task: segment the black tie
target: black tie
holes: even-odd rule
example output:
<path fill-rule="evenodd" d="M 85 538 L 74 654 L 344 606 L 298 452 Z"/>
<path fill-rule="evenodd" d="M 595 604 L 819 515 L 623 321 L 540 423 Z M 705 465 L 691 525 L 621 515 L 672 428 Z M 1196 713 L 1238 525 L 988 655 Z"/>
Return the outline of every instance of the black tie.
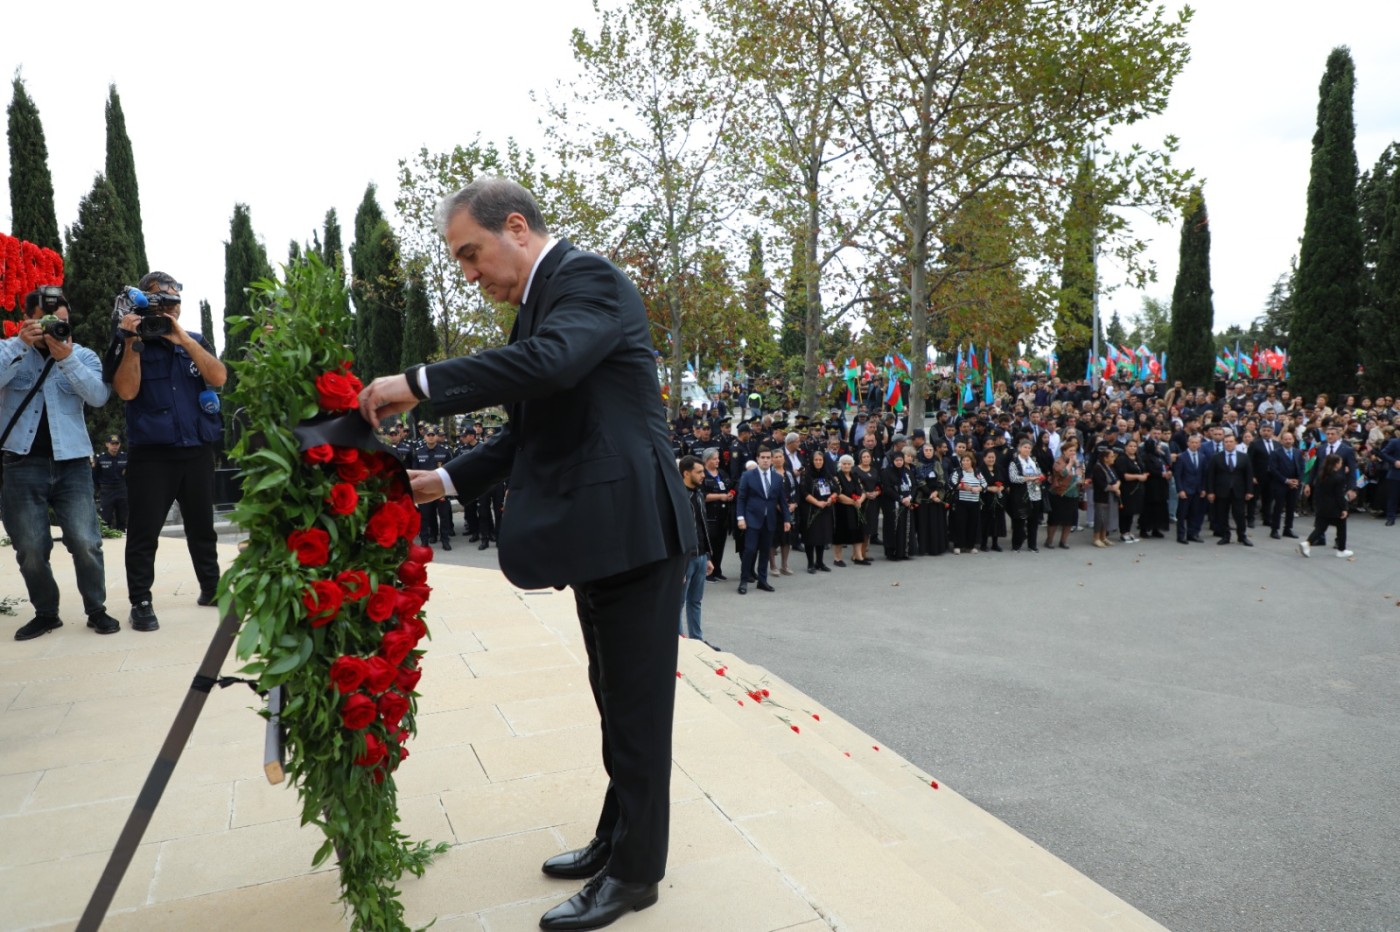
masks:
<path fill-rule="evenodd" d="M 1229 469 L 1233 471 L 1235 467 L 1234 456 L 1233 452 L 1227 456 L 1228 464 Z"/>

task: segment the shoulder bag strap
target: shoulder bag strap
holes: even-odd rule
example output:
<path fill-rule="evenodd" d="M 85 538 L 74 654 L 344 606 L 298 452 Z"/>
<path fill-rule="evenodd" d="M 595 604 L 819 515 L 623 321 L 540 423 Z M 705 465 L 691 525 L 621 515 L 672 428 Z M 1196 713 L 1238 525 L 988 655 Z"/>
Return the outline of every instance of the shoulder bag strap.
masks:
<path fill-rule="evenodd" d="M 3 449 L 4 443 L 16 425 L 19 418 L 42 386 L 44 381 L 56 362 L 51 356 L 47 361 L 34 385 L 22 401 L 8 424 L 0 435 L 0 449 Z"/>

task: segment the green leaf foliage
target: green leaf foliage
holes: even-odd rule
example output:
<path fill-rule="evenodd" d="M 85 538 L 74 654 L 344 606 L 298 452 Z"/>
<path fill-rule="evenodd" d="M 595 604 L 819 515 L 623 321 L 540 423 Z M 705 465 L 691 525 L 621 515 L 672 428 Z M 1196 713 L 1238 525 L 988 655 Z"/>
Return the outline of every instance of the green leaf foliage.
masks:
<path fill-rule="evenodd" d="M 341 275 L 313 250 L 286 271 L 284 283 L 264 282 L 253 287 L 248 315 L 229 321 L 247 348 L 230 365 L 240 375 L 229 405 L 242 410 L 247 426 L 230 454 L 244 474 L 244 492 L 233 518 L 249 532 L 247 544 L 223 579 L 223 607 L 242 618 L 236 652 L 262 688 L 285 687 L 282 721 L 287 733 L 287 772 L 301 799 L 303 824 L 316 824 L 327 837 L 312 861 L 315 867 L 337 852 L 342 895 L 356 931 L 406 929 L 396 884 L 406 870 L 420 876 L 432 856 L 446 847 L 411 841 L 399 828 L 394 770 L 407 754 L 404 744 L 416 731 L 416 692 L 400 678 L 379 693 L 366 683 L 344 695 L 330 680 L 330 669 L 338 658 L 373 658 L 385 651 L 385 634 L 424 624 L 421 610 L 410 615 L 392 586 L 405 564 L 407 544 L 402 535 L 386 548 L 365 534 L 372 516 L 380 510 L 403 508 L 390 500 L 406 495 L 406 481 L 389 454 L 337 449 L 337 456 L 374 466 L 369 476 L 357 480 L 339 473 L 343 466 L 309 463 L 292 430 L 297 423 L 320 413 L 316 380 L 327 373 L 349 373 L 351 328 Z M 374 595 L 358 599 L 346 597 L 335 616 L 314 625 L 304 595 L 351 570 L 363 571 L 372 582 Z M 305 563 L 288 547 L 291 534 L 312 528 L 328 533 L 327 559 Z M 365 695 L 378 704 L 379 715 L 364 729 L 350 729 L 341 717 L 348 701 Z M 353 484 L 357 498 L 348 514 L 332 514 L 328 500 L 335 485 Z M 384 721 L 384 701 L 394 695 L 407 697 L 408 709 L 396 726 Z M 393 596 L 397 615 L 377 623 L 368 612 L 375 596 Z M 356 764 L 371 738 L 387 746 L 387 757 L 374 767 Z M 396 672 L 397 677 L 416 670 L 420 649 L 413 649 Z"/>
<path fill-rule="evenodd" d="M 10 232 L 15 237 L 58 252 L 62 251 L 54 203 L 54 190 L 48 163 L 47 146 L 38 108 L 28 94 L 22 79 L 17 75 L 13 81 L 13 97 L 7 111 L 10 167 L 9 184 L 12 219 Z"/>
<path fill-rule="evenodd" d="M 1169 352 L 1170 375 L 1189 387 L 1210 386 L 1214 377 L 1215 347 L 1213 333 L 1213 306 L 1210 270 L 1210 240 L 1209 219 L 1204 199 L 1198 192 L 1196 200 L 1185 216 L 1182 227 L 1178 271 L 1172 301 L 1171 340 Z"/>
<path fill-rule="evenodd" d="M 106 176 L 113 186 L 123 206 L 123 215 L 127 232 L 132 242 L 133 253 L 138 275 L 151 270 L 147 259 L 141 215 L 139 191 L 131 141 L 127 133 L 124 115 L 115 84 L 111 84 L 105 110 L 106 124 Z M 212 333 L 207 336 L 212 342 Z"/>

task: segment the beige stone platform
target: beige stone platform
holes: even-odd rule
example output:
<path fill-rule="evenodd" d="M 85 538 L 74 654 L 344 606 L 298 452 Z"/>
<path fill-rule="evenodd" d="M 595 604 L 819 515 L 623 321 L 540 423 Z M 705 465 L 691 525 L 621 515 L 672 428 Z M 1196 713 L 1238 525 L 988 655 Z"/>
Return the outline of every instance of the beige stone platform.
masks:
<path fill-rule="evenodd" d="M 682 640 L 676 716 L 670 868 L 659 905 L 618 922 L 619 931 L 763 932 L 827 930 L 1159 930 L 1160 926 L 943 785 L 768 672 Z M 533 930 L 541 912 L 575 892 L 576 883 L 546 879 L 537 868 L 544 858 L 588 841 L 606 779 L 598 763 L 598 730 L 569 593 L 516 591 L 495 572 L 439 564 L 431 567 L 430 648 L 423 665 L 418 739 L 399 776 L 403 827 L 410 835 L 452 845 L 422 880 L 408 877 L 400 885 L 410 921 L 447 932 Z M 67 624 L 28 643 L 9 640 L 19 619 L 5 618 L 0 649 L 0 929 L 71 929 L 90 894 L 217 622 L 213 609 L 195 607 L 196 586 L 180 540 L 162 540 L 155 593 L 161 630 L 99 636 L 85 628 L 66 553 L 55 552 Z M 344 929 L 333 870 L 308 870 L 320 833 L 298 827 L 295 792 L 268 785 L 261 775 L 262 727 L 251 692 L 239 686 L 213 693 L 103 927 L 116 930 Z M 125 596 L 120 543 L 107 549 L 110 607 L 124 620 Z M 0 549 L 0 596 L 25 594 L 10 551 Z M 764 687 L 771 695 L 758 705 L 744 692 Z"/>

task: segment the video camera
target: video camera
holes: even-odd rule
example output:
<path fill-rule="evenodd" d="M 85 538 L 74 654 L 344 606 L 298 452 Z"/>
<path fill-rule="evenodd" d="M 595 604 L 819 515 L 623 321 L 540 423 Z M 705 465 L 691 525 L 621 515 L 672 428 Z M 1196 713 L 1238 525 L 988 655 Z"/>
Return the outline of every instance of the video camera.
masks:
<path fill-rule="evenodd" d="M 143 292 L 135 287 L 127 286 L 115 296 L 114 315 L 118 321 L 129 314 L 136 314 L 141 317 L 136 330 L 137 336 L 144 340 L 169 335 L 173 329 L 173 320 L 160 312 L 165 308 L 181 304 L 181 296 L 158 292 Z"/>

